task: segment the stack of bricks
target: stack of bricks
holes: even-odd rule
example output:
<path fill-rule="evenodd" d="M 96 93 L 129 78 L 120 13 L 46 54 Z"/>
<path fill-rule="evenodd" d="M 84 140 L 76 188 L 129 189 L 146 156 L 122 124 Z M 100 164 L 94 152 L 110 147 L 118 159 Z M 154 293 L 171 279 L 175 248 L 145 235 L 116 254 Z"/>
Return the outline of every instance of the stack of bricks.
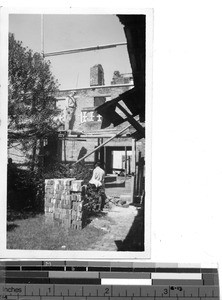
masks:
<path fill-rule="evenodd" d="M 45 212 L 46 222 L 54 224 L 54 223 L 58 223 L 67 228 L 82 229 L 84 219 L 83 212 L 83 207 L 85 196 L 85 190 L 82 180 L 78 180 L 67 178 L 62 179 L 49 179 L 45 180 Z"/>

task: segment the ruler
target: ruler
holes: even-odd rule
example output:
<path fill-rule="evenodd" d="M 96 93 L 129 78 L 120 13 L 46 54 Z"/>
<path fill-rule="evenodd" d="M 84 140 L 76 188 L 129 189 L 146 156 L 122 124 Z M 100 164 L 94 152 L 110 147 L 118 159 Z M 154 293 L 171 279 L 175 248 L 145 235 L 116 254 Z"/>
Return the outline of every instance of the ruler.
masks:
<path fill-rule="evenodd" d="M 161 299 L 188 300 L 215 300 L 219 299 L 219 285 L 218 270 L 216 266 L 207 267 L 199 265 L 152 263 L 143 262 L 85 261 L 32 261 L 16 260 L 6 261 L 0 260 L 0 299 L 17 300 L 106 300 L 155 300 Z"/>

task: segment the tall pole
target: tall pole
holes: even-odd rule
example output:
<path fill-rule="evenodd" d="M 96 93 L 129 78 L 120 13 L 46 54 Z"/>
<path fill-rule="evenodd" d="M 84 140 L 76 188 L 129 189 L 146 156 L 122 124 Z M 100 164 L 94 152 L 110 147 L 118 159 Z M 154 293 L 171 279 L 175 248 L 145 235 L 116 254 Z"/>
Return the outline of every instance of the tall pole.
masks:
<path fill-rule="evenodd" d="M 44 16 L 45 15 L 41 14 L 41 52 L 44 57 Z"/>
<path fill-rule="evenodd" d="M 125 180 L 126 182 L 127 172 L 127 148 L 125 145 Z"/>
<path fill-rule="evenodd" d="M 133 137 L 132 142 L 132 157 L 131 172 L 132 176 L 131 177 L 131 194 L 132 202 L 134 203 L 135 190 L 136 174 L 136 141 Z"/>
<path fill-rule="evenodd" d="M 133 137 L 132 139 L 132 158 L 131 171 L 132 175 L 135 175 L 136 171 L 136 141 Z"/>
<path fill-rule="evenodd" d="M 41 136 L 39 139 L 39 145 L 41 156 L 39 156 L 40 170 L 40 175 L 42 174 L 44 167 L 44 148 L 43 139 Z M 43 66 L 44 64 L 44 23 L 43 14 L 41 14 L 41 53 L 43 57 Z M 44 87 L 43 89 L 43 103 L 45 109 L 44 92 Z"/>

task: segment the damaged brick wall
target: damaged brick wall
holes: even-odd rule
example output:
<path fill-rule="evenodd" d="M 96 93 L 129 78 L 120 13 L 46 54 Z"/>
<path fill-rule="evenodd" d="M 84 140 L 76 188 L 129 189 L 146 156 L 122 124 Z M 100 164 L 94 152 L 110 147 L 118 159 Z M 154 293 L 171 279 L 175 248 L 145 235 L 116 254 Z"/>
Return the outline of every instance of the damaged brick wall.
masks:
<path fill-rule="evenodd" d="M 85 134 L 97 133 L 101 134 L 101 129 L 105 129 L 108 135 L 117 133 L 118 132 L 129 124 L 127 121 L 115 127 L 112 124 L 106 128 L 102 126 L 102 118 L 95 110 L 95 108 L 106 102 L 111 100 L 117 97 L 121 94 L 132 88 L 131 82 L 129 74 L 122 74 L 118 71 L 114 72 L 112 84 L 108 86 L 104 86 L 104 71 L 101 65 L 99 64 L 94 66 L 90 70 L 90 87 L 73 89 L 73 90 L 60 91 L 58 94 L 59 99 L 69 99 L 69 101 L 72 105 L 72 109 L 69 114 L 66 114 L 66 122 L 69 125 L 64 129 L 67 129 Z M 91 138 L 83 140 L 79 139 L 74 141 L 69 139 L 60 140 L 58 150 L 61 161 L 68 162 L 78 161 L 77 160 L 95 149 L 101 141 L 96 138 L 94 139 Z M 86 158 L 85 162 L 89 163 L 93 163 L 95 159 L 95 155 L 92 155 Z M 128 137 L 127 144 L 131 145 L 131 138 Z M 126 83 L 130 84 L 128 86 L 120 85 Z M 105 137 L 103 141 L 105 141 Z"/>
<path fill-rule="evenodd" d="M 96 114 L 92 120 L 89 115 L 85 120 L 82 113 L 87 109 L 93 111 L 97 103 L 96 99 L 100 97 L 105 98 L 105 102 L 111 100 L 117 97 L 121 94 L 133 87 L 125 86 L 117 86 L 113 85 L 113 87 L 93 87 L 89 89 L 88 88 L 78 89 L 75 90 L 75 99 L 76 103 L 75 112 L 75 122 L 73 123 L 73 127 L 68 129 L 85 132 L 98 130 L 102 129 L 101 128 L 102 121 Z M 60 97 L 68 97 L 74 91 L 60 91 L 59 94 Z M 126 124 L 115 127 L 115 128 L 111 125 L 108 129 L 113 129 L 114 132 L 121 130 L 122 126 L 127 126 L 127 122 Z"/>
<path fill-rule="evenodd" d="M 103 68 L 101 64 L 97 64 L 90 68 L 90 86 L 104 85 L 105 81 L 104 80 L 104 72 Z"/>

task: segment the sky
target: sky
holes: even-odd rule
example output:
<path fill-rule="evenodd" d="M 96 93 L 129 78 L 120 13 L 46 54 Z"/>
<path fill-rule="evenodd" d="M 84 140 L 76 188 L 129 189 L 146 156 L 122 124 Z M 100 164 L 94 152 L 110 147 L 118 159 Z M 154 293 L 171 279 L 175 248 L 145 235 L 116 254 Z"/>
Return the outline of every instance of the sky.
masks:
<path fill-rule="evenodd" d="M 123 26 L 116 15 L 109 14 L 97 15 L 77 15 L 73 14 L 53 15 L 44 15 L 44 53 L 50 52 L 95 46 L 116 43 L 126 42 Z M 109 49 L 86 52 L 74 54 L 63 55 L 48 57 L 45 59 L 50 60 L 52 73 L 59 82 L 61 90 L 84 87 L 88 87 L 90 82 L 90 67 L 96 64 L 102 64 L 105 76 L 105 84 L 109 85 L 112 79 L 113 72 L 118 70 L 122 73 L 132 73 L 126 45 Z M 15 35 L 16 40 L 22 41 L 24 46 L 26 46 L 34 51 L 41 52 L 41 14 L 9 14 L 9 31 Z"/>

